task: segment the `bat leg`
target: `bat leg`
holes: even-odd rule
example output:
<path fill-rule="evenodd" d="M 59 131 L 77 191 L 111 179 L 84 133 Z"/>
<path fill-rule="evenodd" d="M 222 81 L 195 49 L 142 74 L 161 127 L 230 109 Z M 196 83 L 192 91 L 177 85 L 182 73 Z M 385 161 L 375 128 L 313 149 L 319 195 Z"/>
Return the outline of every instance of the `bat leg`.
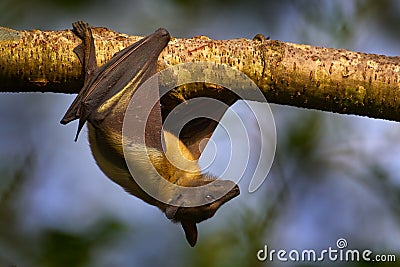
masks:
<path fill-rule="evenodd" d="M 95 52 L 94 39 L 92 35 L 92 31 L 88 23 L 81 21 L 79 21 L 72 24 L 74 34 L 78 36 L 82 40 L 82 44 L 78 45 L 74 50 L 82 64 L 84 69 L 85 75 L 85 81 L 87 81 L 89 75 L 93 70 L 97 68 L 97 65 Z"/>
<path fill-rule="evenodd" d="M 85 51 L 84 47 L 91 42 L 87 39 L 90 38 L 91 33 L 88 33 L 92 30 L 90 30 L 90 26 L 82 21 L 79 21 L 72 24 L 73 26 L 73 33 L 82 40 L 82 41 L 83 42 L 73 49 L 74 52 L 78 57 L 81 63 L 84 64 L 85 62 Z"/>

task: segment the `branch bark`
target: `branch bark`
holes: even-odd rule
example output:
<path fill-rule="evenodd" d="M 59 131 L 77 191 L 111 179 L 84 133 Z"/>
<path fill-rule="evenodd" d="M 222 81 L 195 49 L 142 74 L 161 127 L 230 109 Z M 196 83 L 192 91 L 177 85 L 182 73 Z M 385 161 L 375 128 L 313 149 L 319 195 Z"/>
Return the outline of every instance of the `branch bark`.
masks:
<path fill-rule="evenodd" d="M 394 57 L 288 43 L 275 40 L 257 41 L 245 39 L 221 40 L 212 40 L 204 36 L 187 39 L 174 38 L 160 56 L 158 64 L 160 70 L 179 63 L 205 61 L 226 64 L 246 74 L 258 85 L 269 102 L 347 114 L 354 114 L 384 119 L 400 121 L 400 57 Z M 0 92 L 40 92 L 77 93 L 82 85 L 81 65 L 72 50 L 80 42 L 70 30 L 58 31 L 16 31 L 0 27 Z M 98 64 L 103 64 L 118 51 L 141 38 L 137 36 L 129 36 L 104 28 L 94 28 L 94 34 Z M 200 90 L 194 90 L 190 87 L 183 87 L 178 90 L 180 97 L 185 99 L 199 95 L 215 96 L 231 104 L 234 100 L 228 90 L 217 90 L 205 87 Z M 171 103 L 177 99 L 170 98 Z"/>

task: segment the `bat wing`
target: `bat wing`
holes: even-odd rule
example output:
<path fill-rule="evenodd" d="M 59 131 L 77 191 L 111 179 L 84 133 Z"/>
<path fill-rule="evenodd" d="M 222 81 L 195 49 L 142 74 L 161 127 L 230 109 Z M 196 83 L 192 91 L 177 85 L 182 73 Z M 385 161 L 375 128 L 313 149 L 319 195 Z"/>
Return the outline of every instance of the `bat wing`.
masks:
<path fill-rule="evenodd" d="M 170 39 L 169 33 L 164 29 L 159 29 L 152 34 L 142 39 L 117 53 L 106 63 L 100 67 L 97 67 L 96 62 L 94 43 L 90 27 L 85 23 L 81 22 L 73 23 L 74 31 L 83 42 L 74 51 L 83 62 L 85 77 L 84 85 L 76 98 L 71 105 L 61 121 L 62 124 L 66 124 L 78 118 L 79 122 L 76 139 L 85 122 L 88 120 L 94 123 L 103 119 L 114 109 L 120 98 L 123 94 L 122 90 L 130 90 L 129 94 L 133 94 L 135 89 L 156 72 L 157 62 L 158 56 L 168 43 Z M 160 123 L 160 132 L 157 136 L 161 136 L 161 128 L 162 122 L 161 115 L 161 111 L 155 109 L 151 115 L 155 116 L 155 121 Z"/>
<path fill-rule="evenodd" d="M 197 102 L 193 101 L 184 105 L 184 109 L 179 108 L 179 103 L 175 103 L 167 93 L 161 98 L 162 108 L 163 122 L 173 109 L 174 115 L 174 120 L 179 121 L 188 121 L 180 130 L 180 123 L 176 129 L 174 124 L 164 125 L 164 128 L 175 135 L 179 134 L 179 138 L 187 147 L 195 158 L 199 158 L 201 154 L 200 147 L 200 142 L 202 146 L 206 144 L 206 140 L 210 138 L 222 117 L 225 113 L 228 107 L 232 105 L 237 99 L 233 96 L 227 101 L 224 99 L 218 99 L 218 95 L 213 98 L 225 103 L 227 105 L 219 105 L 210 107 L 207 102 L 201 101 Z M 199 110 L 202 110 L 201 114 L 206 114 L 211 118 L 203 117 L 199 117 Z"/>
<path fill-rule="evenodd" d="M 93 72 L 98 69 L 96 61 L 94 41 L 91 30 L 88 24 L 81 21 L 73 23 L 73 31 L 83 42 L 76 47 L 75 47 L 73 51 L 78 57 L 82 65 L 83 73 L 85 74 L 84 85 L 64 116 L 61 121 L 62 124 L 66 124 L 74 120 L 79 118 L 81 104 L 84 97 L 88 95 L 88 84 L 93 76 Z"/>

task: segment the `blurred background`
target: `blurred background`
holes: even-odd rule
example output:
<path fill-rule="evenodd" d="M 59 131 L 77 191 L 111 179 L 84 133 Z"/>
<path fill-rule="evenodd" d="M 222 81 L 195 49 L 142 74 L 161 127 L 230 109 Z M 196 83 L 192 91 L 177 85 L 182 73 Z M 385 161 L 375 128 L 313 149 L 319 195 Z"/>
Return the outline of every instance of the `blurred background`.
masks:
<path fill-rule="evenodd" d="M 378 262 L 299 262 L 257 261 L 256 253 L 266 245 L 271 249 L 314 249 L 318 251 L 331 247 L 335 249 L 337 239 L 346 238 L 349 249 L 370 249 L 376 254 L 396 254 L 398 261 L 387 266 L 398 266 L 400 261 L 400 166 L 399 123 L 347 115 L 342 115 L 270 104 L 276 122 L 277 144 L 275 159 L 271 170 L 261 188 L 251 194 L 246 191 L 251 175 L 251 166 L 241 181 L 242 194 L 221 208 L 215 217 L 199 225 L 199 241 L 195 248 L 189 247 L 179 226 L 170 223 L 160 211 L 129 195 L 102 174 L 91 155 L 85 131 L 77 143 L 73 142 L 77 124 L 63 126 L 58 123 L 75 96 L 70 95 L 39 94 L 0 94 L 0 266 L 211 266 L 320 266 L 330 264 L 356 266 L 376 266 Z M 297 1 L 217 0 L 196 1 L 178 0 L 157 1 L 91 0 L 17 0 L 0 0 L 0 26 L 18 29 L 62 30 L 71 28 L 71 23 L 80 20 L 129 34 L 146 35 L 163 26 L 175 37 L 190 37 L 202 34 L 214 39 L 251 38 L 258 33 L 284 41 L 395 56 L 399 54 L 400 32 L 400 2 L 393 0 L 321 1 L 301 0 Z M 238 110 L 253 130 L 251 117 L 245 109 Z M 209 171 L 217 173 L 223 163 L 217 159 Z M 251 138 L 254 147 L 259 146 L 260 138 Z M 259 151 L 255 151 L 250 159 L 253 164 Z M 221 138 L 214 138 L 215 143 L 224 142 Z"/>

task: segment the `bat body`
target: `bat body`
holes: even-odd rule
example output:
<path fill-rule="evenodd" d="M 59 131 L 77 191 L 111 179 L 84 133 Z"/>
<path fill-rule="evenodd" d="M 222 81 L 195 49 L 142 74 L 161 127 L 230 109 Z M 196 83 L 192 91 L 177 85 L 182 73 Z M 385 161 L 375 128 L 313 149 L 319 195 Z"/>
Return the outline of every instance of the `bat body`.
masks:
<path fill-rule="evenodd" d="M 173 205 L 164 203 L 149 195 L 136 183 L 128 169 L 122 145 L 122 127 L 124 116 L 130 100 L 138 87 L 156 72 L 158 56 L 168 43 L 170 39 L 169 33 L 164 29 L 160 29 L 119 52 L 111 59 L 101 67 L 97 68 L 94 43 L 90 27 L 86 23 L 78 22 L 73 24 L 73 32 L 83 41 L 74 50 L 82 63 L 85 76 L 84 85 L 61 121 L 63 125 L 79 118 L 76 140 L 84 124 L 88 122 L 90 146 L 94 157 L 101 170 L 113 181 L 121 186 L 129 193 L 161 209 L 169 219 L 175 222 L 180 222 L 190 245 L 195 246 L 197 239 L 197 228 L 196 224 L 213 216 L 219 207 L 239 194 L 239 187 L 230 181 L 218 180 L 213 177 L 202 174 L 195 158 L 189 150 L 177 137 L 170 133 L 162 130 L 162 122 L 161 111 L 159 103 L 153 107 L 149 116 L 145 134 L 146 144 L 134 144 L 129 147 L 128 156 L 133 162 L 133 167 L 134 176 L 143 177 L 152 183 L 158 183 L 154 173 L 150 172 L 143 162 L 146 156 L 160 175 L 171 183 L 186 187 L 196 187 L 212 183 L 207 192 L 201 194 L 180 196 L 168 187 L 162 188 L 161 193 L 177 200 Z M 181 157 L 192 160 L 187 167 L 190 172 L 179 169 L 169 162 L 167 158 Z M 211 198 L 215 195 L 220 195 L 220 192 L 228 192 L 220 198 L 201 206 L 189 206 L 187 202 L 200 203 L 202 198 Z M 181 198 L 185 200 L 185 207 L 180 205 Z M 162 141 L 166 148 L 165 154 L 162 149 Z"/>

